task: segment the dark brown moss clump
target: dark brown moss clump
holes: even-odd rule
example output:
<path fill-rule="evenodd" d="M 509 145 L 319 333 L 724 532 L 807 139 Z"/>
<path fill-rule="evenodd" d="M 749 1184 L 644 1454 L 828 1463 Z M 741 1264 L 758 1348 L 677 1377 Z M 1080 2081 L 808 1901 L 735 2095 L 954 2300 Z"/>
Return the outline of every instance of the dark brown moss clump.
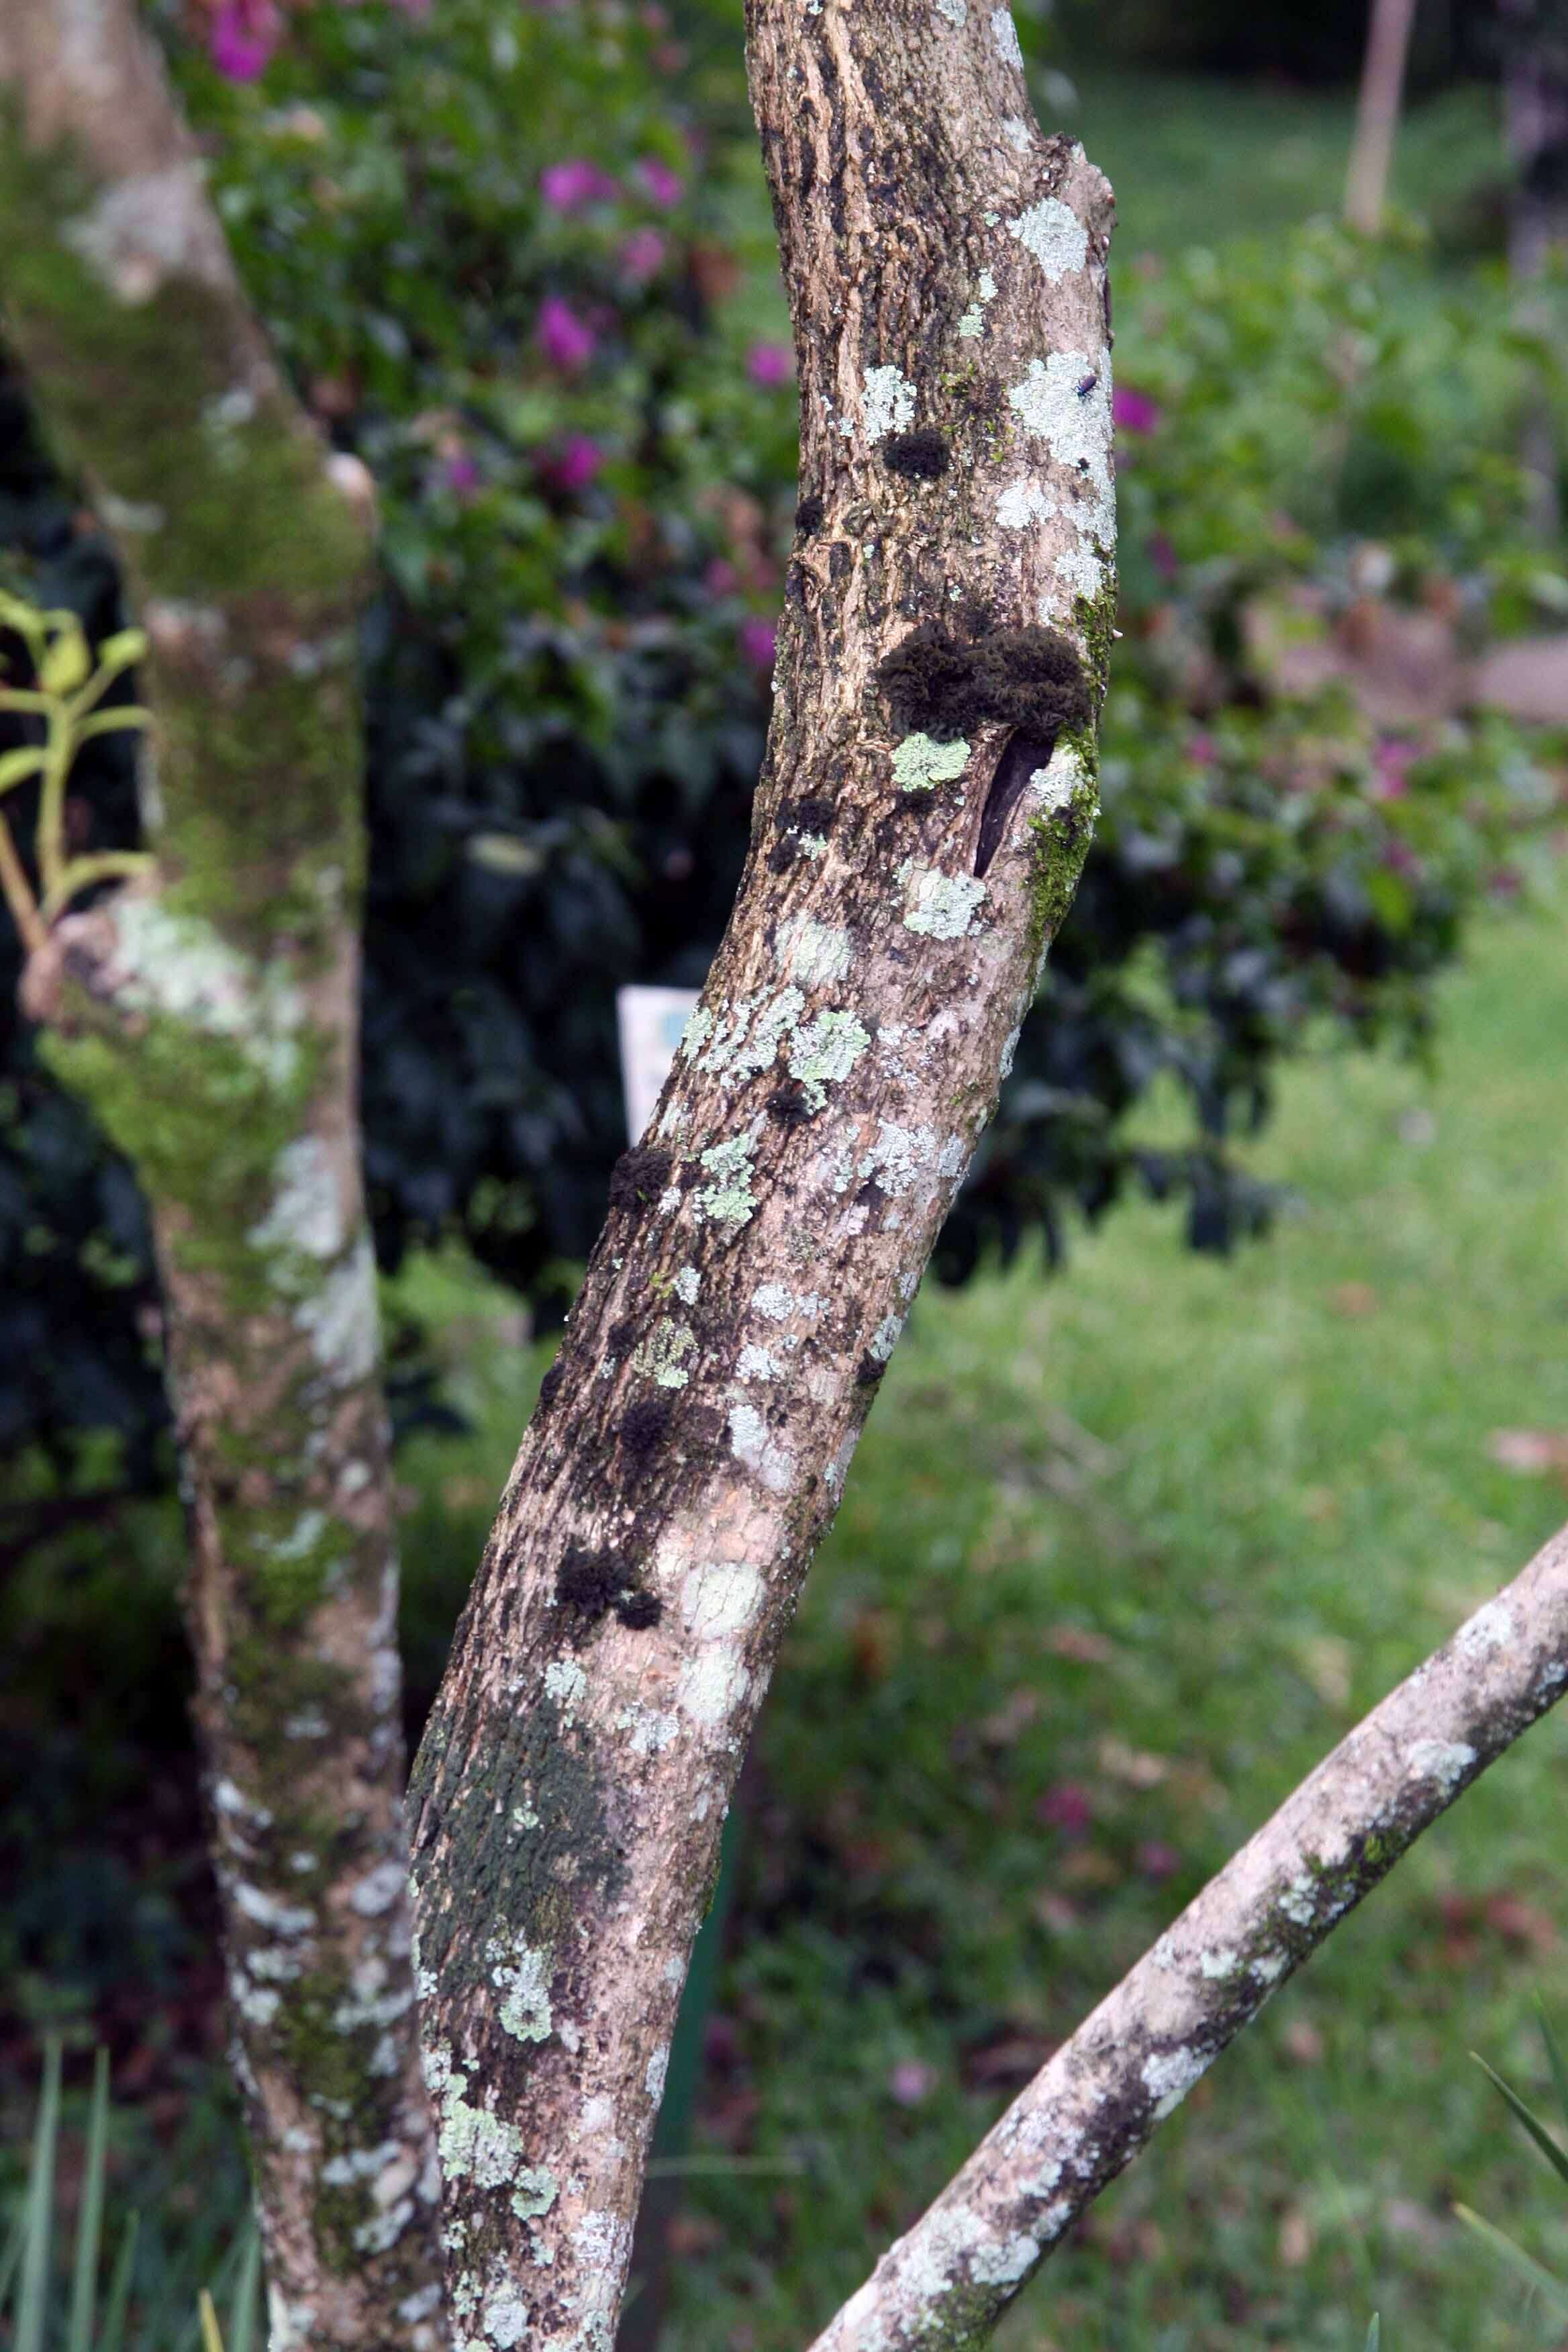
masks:
<path fill-rule="evenodd" d="M 940 741 L 964 737 L 987 721 L 1024 729 L 1033 736 L 1054 740 L 1057 734 L 1089 723 L 1092 702 L 1080 656 L 1058 632 L 1037 626 L 992 632 L 969 644 L 960 644 L 943 624 L 921 624 L 885 657 L 875 676 L 900 732 L 920 731 Z"/>
<path fill-rule="evenodd" d="M 662 1616 L 663 1603 L 657 1595 L 642 1589 L 624 1593 L 615 1603 L 616 1612 L 621 1622 L 629 1629 L 641 1630 L 650 1628 L 659 1622 Z"/>
<path fill-rule="evenodd" d="M 934 480 L 946 472 L 951 461 L 951 450 L 944 436 L 931 428 L 889 436 L 882 444 L 883 459 L 890 470 L 912 479 Z"/>
<path fill-rule="evenodd" d="M 824 498 L 816 494 L 809 494 L 799 500 L 795 512 L 796 530 L 804 535 L 809 535 L 819 530 L 825 516 L 826 508 Z"/>
<path fill-rule="evenodd" d="M 620 1424 L 620 1438 L 627 1454 L 637 1458 L 646 1457 L 660 1444 L 668 1433 L 673 1416 L 673 1408 L 668 1399 L 661 1396 L 639 1400 L 629 1407 Z"/>
<path fill-rule="evenodd" d="M 636 1213 L 652 1205 L 669 1182 L 672 1167 L 671 1155 L 656 1148 L 635 1148 L 621 1155 L 612 1171 L 609 1188 L 610 1208 Z"/>
<path fill-rule="evenodd" d="M 557 1574 L 556 1598 L 562 1605 L 573 1608 L 591 1622 L 603 1616 L 636 1581 L 632 1569 L 607 1550 L 595 1550 L 572 1544 L 564 1555 Z"/>

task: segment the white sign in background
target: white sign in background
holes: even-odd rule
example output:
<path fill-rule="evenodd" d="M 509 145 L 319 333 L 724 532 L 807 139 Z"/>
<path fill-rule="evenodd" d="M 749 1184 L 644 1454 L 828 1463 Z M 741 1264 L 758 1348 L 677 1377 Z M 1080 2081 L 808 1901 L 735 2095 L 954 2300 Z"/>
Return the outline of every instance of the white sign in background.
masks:
<path fill-rule="evenodd" d="M 621 988 L 616 996 L 618 1034 L 628 1137 L 635 1145 L 645 1131 L 674 1060 L 682 1032 L 698 1002 L 698 990 L 638 985 Z"/>

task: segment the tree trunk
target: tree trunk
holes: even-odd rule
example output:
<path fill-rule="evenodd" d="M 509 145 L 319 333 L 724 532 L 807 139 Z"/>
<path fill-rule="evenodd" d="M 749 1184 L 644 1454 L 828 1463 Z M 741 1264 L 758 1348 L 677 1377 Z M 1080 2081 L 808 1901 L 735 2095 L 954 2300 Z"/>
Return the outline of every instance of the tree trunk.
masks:
<path fill-rule="evenodd" d="M 1568 14 L 1558 0 L 1502 0 L 1505 119 L 1513 177 L 1510 199 L 1509 257 L 1511 274 L 1520 287 L 1536 289 L 1522 312 L 1523 323 L 1561 346 L 1563 322 L 1561 290 L 1542 288 L 1553 257 L 1568 251 Z M 1532 526 L 1542 540 L 1555 538 L 1561 520 L 1559 431 L 1553 402 L 1543 389 L 1533 395 L 1523 421 L 1521 456 L 1531 482 L 1530 505 Z"/>
<path fill-rule="evenodd" d="M 1373 0 L 1347 178 L 1344 217 L 1351 226 L 1369 236 L 1376 235 L 1382 225 L 1400 110 L 1416 0 Z"/>
<path fill-rule="evenodd" d="M 371 1246 L 361 1197 L 355 1091 L 358 900 L 362 864 L 354 625 L 369 572 L 369 480 L 353 460 L 331 460 L 283 388 L 246 306 L 158 64 L 123 0 L 0 0 L 0 174 L 7 228 L 0 268 L 5 326 L 44 415 L 116 534 L 146 637 L 158 774 L 146 773 L 151 877 L 54 927 L 31 957 L 24 987 L 57 1071 L 89 1103 L 140 1174 L 155 1229 L 191 1546 L 187 1599 L 234 2015 L 269 2283 L 272 2347 L 434 2347 L 441 2342 L 434 2148 L 416 2059 L 404 1846 L 396 1583 Z"/>
<path fill-rule="evenodd" d="M 608 2352 L 687 1956 L 715 1872 L 721 1822 L 781 1636 L 939 1228 L 987 1118 L 1047 947 L 1071 900 L 1095 813 L 1094 726 L 1113 613 L 1107 184 L 1077 148 L 1034 127 L 1008 9 L 955 0 L 870 0 L 854 10 L 756 0 L 748 28 L 752 89 L 779 225 L 801 378 L 803 497 L 779 646 L 774 713 L 738 905 L 647 1138 L 616 1169 L 608 1222 L 514 1468 L 415 1771 L 416 1906 L 426 2074 L 438 2103 L 451 2294 L 459 2329 L 486 2343 Z"/>

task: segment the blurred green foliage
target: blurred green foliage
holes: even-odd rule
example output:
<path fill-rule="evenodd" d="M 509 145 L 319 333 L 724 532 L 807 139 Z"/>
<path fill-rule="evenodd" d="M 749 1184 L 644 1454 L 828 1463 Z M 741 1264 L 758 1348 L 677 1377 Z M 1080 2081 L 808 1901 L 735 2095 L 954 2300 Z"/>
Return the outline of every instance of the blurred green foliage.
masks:
<path fill-rule="evenodd" d="M 736 12 L 714 0 L 672 25 L 658 5 L 593 0 L 556 11 L 451 0 L 421 19 L 374 1 L 304 9 L 258 80 L 226 79 L 169 0 L 161 14 L 243 275 L 308 405 L 376 474 L 384 516 L 383 585 L 364 630 L 373 856 L 367 914 L 363 1094 L 369 1190 L 383 1262 L 457 1231 L 491 1271 L 556 1312 L 595 1234 L 623 1123 L 612 999 L 621 982 L 698 983 L 723 924 L 744 849 L 794 502 L 795 424 L 786 330 L 760 172 L 743 121 Z M 1441 276 L 1414 239 L 1375 249 L 1315 229 L 1120 278 L 1125 603 L 1104 745 L 1105 824 L 993 1131 L 937 1251 L 946 1279 L 1033 1238 L 1058 1255 L 1070 1207 L 1096 1215 L 1135 1181 L 1184 1203 L 1189 1239 L 1221 1249 L 1268 1211 L 1226 1147 L 1266 1108 L 1273 1068 L 1328 1013 L 1361 1035 L 1425 1030 L 1427 982 L 1544 783 L 1511 729 L 1444 715 L 1378 730 L 1342 688 L 1286 693 L 1247 633 L 1258 612 L 1303 593 L 1328 630 L 1374 578 L 1381 606 L 1451 609 L 1471 636 L 1531 621 L 1531 582 L 1559 583 L 1553 559 L 1524 540 L 1516 419 L 1548 356 L 1515 329 L 1509 293 L 1482 272 Z M 0 1447 L 119 1425 L 144 1479 L 161 1475 L 149 1438 L 160 1411 L 144 1243 L 127 1187 L 12 1028 L 0 1051 L 16 1086 L 0 1096 L 0 1325 L 26 1335 L 0 1365 L 47 1359 L 56 1299 L 72 1378 L 0 1376 Z M 21 580 L 117 626 L 100 541 L 18 434 L 5 520 Z M 76 793 L 84 845 L 128 842 L 126 770 L 98 746 Z M 1128 1119 L 1162 1072 L 1186 1089 L 1188 1129 L 1155 1151 L 1130 1145 Z M 1156 217 L 1132 193 L 1123 235 L 1142 251 Z"/>

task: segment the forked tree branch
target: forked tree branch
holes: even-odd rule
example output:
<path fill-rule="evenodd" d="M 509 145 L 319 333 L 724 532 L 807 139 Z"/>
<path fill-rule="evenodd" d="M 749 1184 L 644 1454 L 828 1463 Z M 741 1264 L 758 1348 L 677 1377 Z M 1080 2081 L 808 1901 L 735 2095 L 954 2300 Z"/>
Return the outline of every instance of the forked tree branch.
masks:
<path fill-rule="evenodd" d="M 1568 1683 L 1568 1528 L 1361 1722 L 1218 1874 L 1024 2090 L 950 2184 L 816 2341 L 811 2352 L 963 2352 L 986 2343 L 999 2316 L 1081 2213 L 1137 2155 L 1154 2129 L 1268 1999 L 1463 1790 L 1562 1696 Z"/>

